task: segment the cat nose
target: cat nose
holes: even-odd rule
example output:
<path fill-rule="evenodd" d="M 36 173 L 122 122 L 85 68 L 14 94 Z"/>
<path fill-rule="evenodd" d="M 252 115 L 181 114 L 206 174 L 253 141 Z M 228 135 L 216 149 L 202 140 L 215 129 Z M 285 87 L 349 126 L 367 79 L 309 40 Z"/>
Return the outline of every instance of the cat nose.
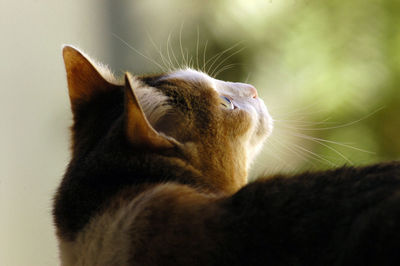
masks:
<path fill-rule="evenodd" d="M 258 98 L 258 94 L 257 90 L 254 86 L 250 85 L 249 86 L 248 88 L 251 99 L 252 98 Z"/>
<path fill-rule="evenodd" d="M 244 83 L 240 83 L 241 85 L 241 89 L 245 91 L 246 98 L 247 97 L 254 98 L 258 98 L 258 94 L 257 89 L 253 86 L 249 84 Z"/>
<path fill-rule="evenodd" d="M 257 98 L 258 98 L 258 93 L 256 88 L 252 85 L 246 83 L 234 82 L 236 83 L 230 82 L 225 82 L 227 85 L 237 91 L 242 97 Z"/>

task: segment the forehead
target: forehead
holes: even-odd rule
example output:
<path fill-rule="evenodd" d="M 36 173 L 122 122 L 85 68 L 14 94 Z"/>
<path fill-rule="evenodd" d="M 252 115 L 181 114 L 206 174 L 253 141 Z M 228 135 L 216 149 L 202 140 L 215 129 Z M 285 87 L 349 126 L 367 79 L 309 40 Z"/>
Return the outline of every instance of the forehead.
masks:
<path fill-rule="evenodd" d="M 161 93 L 162 95 L 167 97 L 163 102 L 159 101 L 154 98 L 156 97 L 149 97 L 148 102 L 152 105 L 168 105 L 182 110 L 186 113 L 190 110 L 207 110 L 211 102 L 216 100 L 218 94 L 215 85 L 216 80 L 202 72 L 188 68 L 186 69 L 180 69 L 172 72 L 155 75 L 143 76 L 139 78 L 148 86 L 147 91 L 151 88 Z"/>
<path fill-rule="evenodd" d="M 188 82 L 199 83 L 204 83 L 211 87 L 215 90 L 216 88 L 216 80 L 213 78 L 202 72 L 198 71 L 189 68 L 187 69 L 182 69 L 165 75 L 162 79 L 168 80 L 169 79 L 180 79 Z"/>
<path fill-rule="evenodd" d="M 171 85 L 172 84 L 176 86 L 176 88 L 194 88 L 194 90 L 191 90 L 193 94 L 197 93 L 195 88 L 201 88 L 211 90 L 219 95 L 232 98 L 246 100 L 257 97 L 257 90 L 251 85 L 246 83 L 222 81 L 209 76 L 206 73 L 189 68 L 185 69 L 181 69 L 160 75 L 142 77 L 142 80 L 148 85 L 160 88 L 167 84 Z"/>

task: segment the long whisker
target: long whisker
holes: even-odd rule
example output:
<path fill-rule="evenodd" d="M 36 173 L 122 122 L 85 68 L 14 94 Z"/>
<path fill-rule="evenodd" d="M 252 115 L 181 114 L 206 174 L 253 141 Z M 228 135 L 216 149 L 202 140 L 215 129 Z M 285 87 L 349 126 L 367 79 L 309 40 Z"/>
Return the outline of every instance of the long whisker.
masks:
<path fill-rule="evenodd" d="M 167 55 L 170 60 L 171 61 L 172 61 L 170 55 L 170 51 L 169 53 L 170 49 L 171 49 L 172 56 L 178 68 L 181 68 L 181 66 L 178 60 L 172 47 L 170 48 L 169 45 L 170 47 L 171 34 L 172 33 L 170 33 L 167 40 Z"/>
<path fill-rule="evenodd" d="M 188 66 L 188 63 L 186 59 L 185 54 L 183 50 L 182 41 L 182 37 L 183 25 L 184 25 L 182 22 L 179 35 L 179 40 L 180 48 L 182 59 L 183 60 L 185 65 Z"/>
<path fill-rule="evenodd" d="M 340 152 L 332 147 L 324 143 L 317 140 L 314 140 L 314 141 L 327 148 L 331 150 L 337 154 L 341 157 L 351 165 L 355 164 L 354 163 Z"/>
<path fill-rule="evenodd" d="M 169 49 L 169 43 L 171 35 L 171 30 L 170 32 L 167 39 L 166 46 L 166 51 L 168 60 L 171 67 L 170 70 L 174 70 L 176 68 L 170 56 Z"/>
<path fill-rule="evenodd" d="M 164 72 L 166 72 L 162 65 L 161 65 L 153 59 L 140 52 L 140 51 L 135 48 L 128 43 L 116 34 L 115 33 L 111 33 L 113 36 L 114 37 L 120 41 L 126 46 L 130 49 L 143 57 L 153 63 L 157 66 Z"/>
<path fill-rule="evenodd" d="M 304 122 L 304 124 L 300 124 L 300 121 L 296 122 L 299 123 L 299 126 L 286 124 L 287 123 L 281 123 L 281 121 L 278 121 L 274 120 L 274 126 L 278 128 L 281 128 L 287 130 L 306 131 L 310 129 L 318 128 L 318 126 L 326 126 L 326 124 L 322 122 L 318 123 L 317 121 L 315 124 Z"/>
<path fill-rule="evenodd" d="M 198 35 L 200 35 L 199 30 L 199 26 L 197 26 L 197 35 L 196 50 L 196 68 L 198 71 L 199 67 L 199 54 L 198 56 L 199 52 L 199 40 L 200 36 Z"/>
<path fill-rule="evenodd" d="M 350 126 L 368 118 L 369 117 L 383 109 L 385 107 L 381 107 L 364 116 L 356 120 L 346 123 L 334 126 L 318 127 L 307 127 L 310 125 L 337 124 L 337 122 L 328 122 L 324 121 L 330 119 L 328 118 L 320 122 L 309 122 L 298 120 L 282 120 L 276 119 L 273 121 L 278 123 L 277 124 L 285 128 L 300 130 L 305 131 L 320 131 L 336 129 L 345 127 Z M 288 122 L 303 123 L 303 125 L 299 126 L 294 126 L 285 124 L 285 123 L 281 124 L 278 122 Z"/>
<path fill-rule="evenodd" d="M 189 56 L 189 52 L 188 49 L 185 49 L 186 53 L 186 56 L 188 60 L 188 65 L 186 65 L 190 68 L 193 68 L 193 62 L 194 64 L 193 60 L 193 56 Z"/>
<path fill-rule="evenodd" d="M 217 77 L 218 77 L 218 75 L 227 70 L 230 69 L 235 68 L 233 67 L 237 66 L 241 64 L 233 63 L 228 65 L 227 65 L 218 70 L 217 73 L 216 73 L 212 76 Z"/>
<path fill-rule="evenodd" d="M 245 83 L 248 83 L 251 75 L 251 72 L 249 72 L 245 81 Z"/>
<path fill-rule="evenodd" d="M 171 66 L 164 56 L 162 52 L 161 47 L 159 47 L 157 46 L 149 33 L 149 32 L 146 31 L 147 36 L 153 46 L 159 54 L 160 57 L 162 61 L 164 66 L 169 70 L 171 69 Z"/>
<path fill-rule="evenodd" d="M 323 164 L 327 164 L 329 165 L 336 166 L 336 164 L 330 161 L 321 155 L 318 155 L 318 154 L 307 149 L 299 145 L 294 143 L 286 144 L 281 141 L 280 141 L 275 140 L 279 143 L 285 148 L 290 151 L 303 157 L 311 159 Z M 314 166 L 318 166 L 312 161 L 308 161 L 307 159 L 307 162 Z"/>
<path fill-rule="evenodd" d="M 336 126 L 320 128 L 310 129 L 302 129 L 305 130 L 310 130 L 317 131 L 324 130 L 328 130 L 340 128 L 346 127 L 357 123 L 373 115 L 383 109 L 385 108 L 383 107 L 381 107 L 370 113 L 365 116 L 361 117 L 361 118 L 344 124 Z"/>
<path fill-rule="evenodd" d="M 328 117 L 320 121 L 317 121 L 319 122 L 301 120 L 301 117 L 299 120 L 289 119 L 274 119 L 274 123 L 275 122 L 279 123 L 282 122 L 282 125 L 287 126 L 285 123 L 290 123 L 301 124 L 305 126 L 308 125 L 317 125 L 334 124 L 338 122 L 327 121 L 331 119 L 332 118 Z"/>
<path fill-rule="evenodd" d="M 279 111 L 283 109 L 283 107 L 279 107 L 271 108 L 269 108 L 283 117 L 289 117 L 294 114 L 297 116 L 301 114 L 302 115 L 308 115 L 322 112 L 322 110 L 315 110 L 315 109 L 311 112 L 307 111 L 308 110 L 313 109 L 313 107 L 317 105 L 317 102 L 315 102 L 308 104 L 308 105 L 293 109 L 288 112 L 283 113 L 285 112 Z M 307 112 L 305 112 L 306 110 Z"/>
<path fill-rule="evenodd" d="M 274 120 L 274 125 L 277 127 L 284 129 L 301 131 L 305 131 L 315 129 L 321 128 L 317 126 L 326 126 L 333 123 L 334 122 L 312 122 L 300 121 L 292 122 L 293 125 L 285 123 L 282 123 L 282 120 Z"/>
<path fill-rule="evenodd" d="M 292 171 L 295 170 L 294 167 L 289 164 L 286 163 L 288 162 L 284 160 L 280 154 L 282 153 L 282 148 L 276 147 L 276 143 L 270 139 L 267 139 L 267 145 L 275 151 L 276 152 L 270 152 L 266 153 L 266 156 L 271 156 L 275 159 L 281 163 L 279 164 L 274 163 L 267 168 L 259 162 L 257 160 L 255 166 L 260 169 L 264 169 L 260 172 L 262 172 L 262 174 L 258 174 L 257 176 L 265 178 L 266 176 L 277 172 L 282 170 L 282 166 L 279 165 L 285 165 L 284 169 Z"/>
<path fill-rule="evenodd" d="M 268 155 L 270 155 L 281 162 L 285 164 L 288 163 L 276 152 L 271 152 L 273 153 L 268 153 Z M 280 150 L 275 146 L 274 142 L 269 140 L 270 139 L 267 139 L 267 143 L 271 146 L 270 147 L 276 151 Z"/>
<path fill-rule="evenodd" d="M 224 54 L 228 52 L 236 47 L 241 44 L 241 42 L 237 42 L 237 43 L 226 49 L 216 54 L 206 61 L 205 66 L 206 70 L 207 70 L 206 73 L 209 73 L 209 71 L 220 57 Z M 207 65 L 211 62 L 212 62 L 210 66 L 207 68 Z"/>
<path fill-rule="evenodd" d="M 316 158 L 308 153 L 305 152 L 301 150 L 296 150 L 288 145 L 281 141 L 275 140 L 273 140 L 274 141 L 282 147 L 287 150 L 301 157 L 305 157 L 310 158 L 314 160 L 320 161 L 320 162 L 324 163 L 323 161 L 317 158 Z M 315 166 L 317 165 L 311 161 L 308 162 Z M 269 142 L 269 143 L 273 143 L 271 142 L 273 141 Z M 286 165 L 286 162 L 285 163 Z"/>
<path fill-rule="evenodd" d="M 319 114 L 325 112 L 321 109 L 322 110 L 306 111 L 301 111 L 301 109 L 295 109 L 291 112 L 287 113 L 281 112 L 283 111 L 278 111 L 274 108 L 271 108 L 271 112 L 272 112 L 278 115 L 275 116 L 277 120 L 302 120 L 305 118 L 310 116 L 311 115 Z M 327 118 L 322 121 L 329 120 L 329 118 L 328 118 Z"/>
<path fill-rule="evenodd" d="M 206 62 L 205 57 L 206 59 L 206 54 L 208 42 L 208 40 L 206 40 L 205 45 L 203 51 L 203 62 L 202 71 L 205 72 Z"/>
<path fill-rule="evenodd" d="M 225 62 L 230 58 L 244 50 L 245 49 L 244 47 L 240 49 L 230 55 L 226 57 L 222 60 L 220 61 L 218 65 L 216 65 L 214 69 L 211 73 L 210 75 L 213 76 L 214 72 Z"/>
<path fill-rule="evenodd" d="M 329 143 L 355 150 L 362 152 L 372 154 L 376 154 L 373 152 L 369 151 L 351 146 L 351 145 L 334 141 L 328 140 L 310 136 L 304 134 L 298 133 L 289 132 L 289 134 L 305 139 L 318 142 L 318 143 L 323 142 Z"/>
<path fill-rule="evenodd" d="M 320 159 L 328 164 L 334 166 L 338 166 L 334 163 L 333 163 L 325 158 L 319 155 L 318 154 L 308 150 L 294 143 L 290 144 L 293 145 L 297 147 L 297 148 L 302 150 Z"/>
<path fill-rule="evenodd" d="M 331 150 L 337 154 L 341 157 L 347 162 L 352 165 L 354 163 L 348 159 L 348 158 L 338 151 L 332 147 L 322 142 L 325 141 L 331 143 L 333 142 L 329 141 L 328 141 L 316 138 L 305 138 L 305 139 L 313 141 Z M 355 147 L 347 146 L 346 144 L 346 147 L 353 148 Z M 298 136 L 303 138 L 305 137 L 303 136 Z M 333 143 L 335 144 L 339 144 L 340 146 L 340 143 Z"/>

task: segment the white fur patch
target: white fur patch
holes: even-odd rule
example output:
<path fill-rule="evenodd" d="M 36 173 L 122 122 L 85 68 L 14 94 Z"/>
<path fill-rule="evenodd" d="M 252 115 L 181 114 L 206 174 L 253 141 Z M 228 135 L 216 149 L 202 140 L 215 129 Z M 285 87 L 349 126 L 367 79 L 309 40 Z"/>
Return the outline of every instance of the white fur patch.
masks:
<path fill-rule="evenodd" d="M 169 79 L 171 78 L 175 78 L 184 80 L 189 81 L 194 81 L 194 82 L 198 81 L 207 82 L 211 87 L 215 89 L 215 79 L 207 75 L 206 73 L 194 70 L 195 69 L 188 68 L 179 70 L 167 75 L 165 78 Z"/>
<path fill-rule="evenodd" d="M 155 88 L 148 86 L 143 86 L 141 87 L 134 87 L 134 92 L 137 97 L 143 111 L 146 117 L 150 124 L 154 127 L 159 120 L 173 108 L 167 103 L 169 98 L 160 91 Z"/>

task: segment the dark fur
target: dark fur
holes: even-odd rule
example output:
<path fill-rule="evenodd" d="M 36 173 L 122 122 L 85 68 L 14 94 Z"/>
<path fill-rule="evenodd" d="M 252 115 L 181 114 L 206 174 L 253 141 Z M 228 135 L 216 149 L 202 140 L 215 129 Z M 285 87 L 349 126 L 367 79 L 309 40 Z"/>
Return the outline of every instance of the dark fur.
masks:
<path fill-rule="evenodd" d="M 262 262 L 269 265 L 399 265 L 400 261 L 399 245 L 400 241 L 400 163 L 394 162 L 360 168 L 346 167 L 335 170 L 301 174 L 296 176 L 278 176 L 255 182 L 246 186 L 225 203 L 228 211 L 227 226 L 231 232 L 235 232 L 227 243 L 241 243 L 241 245 L 231 244 L 233 254 L 239 254 L 237 260 L 244 264 L 253 265 Z"/>

